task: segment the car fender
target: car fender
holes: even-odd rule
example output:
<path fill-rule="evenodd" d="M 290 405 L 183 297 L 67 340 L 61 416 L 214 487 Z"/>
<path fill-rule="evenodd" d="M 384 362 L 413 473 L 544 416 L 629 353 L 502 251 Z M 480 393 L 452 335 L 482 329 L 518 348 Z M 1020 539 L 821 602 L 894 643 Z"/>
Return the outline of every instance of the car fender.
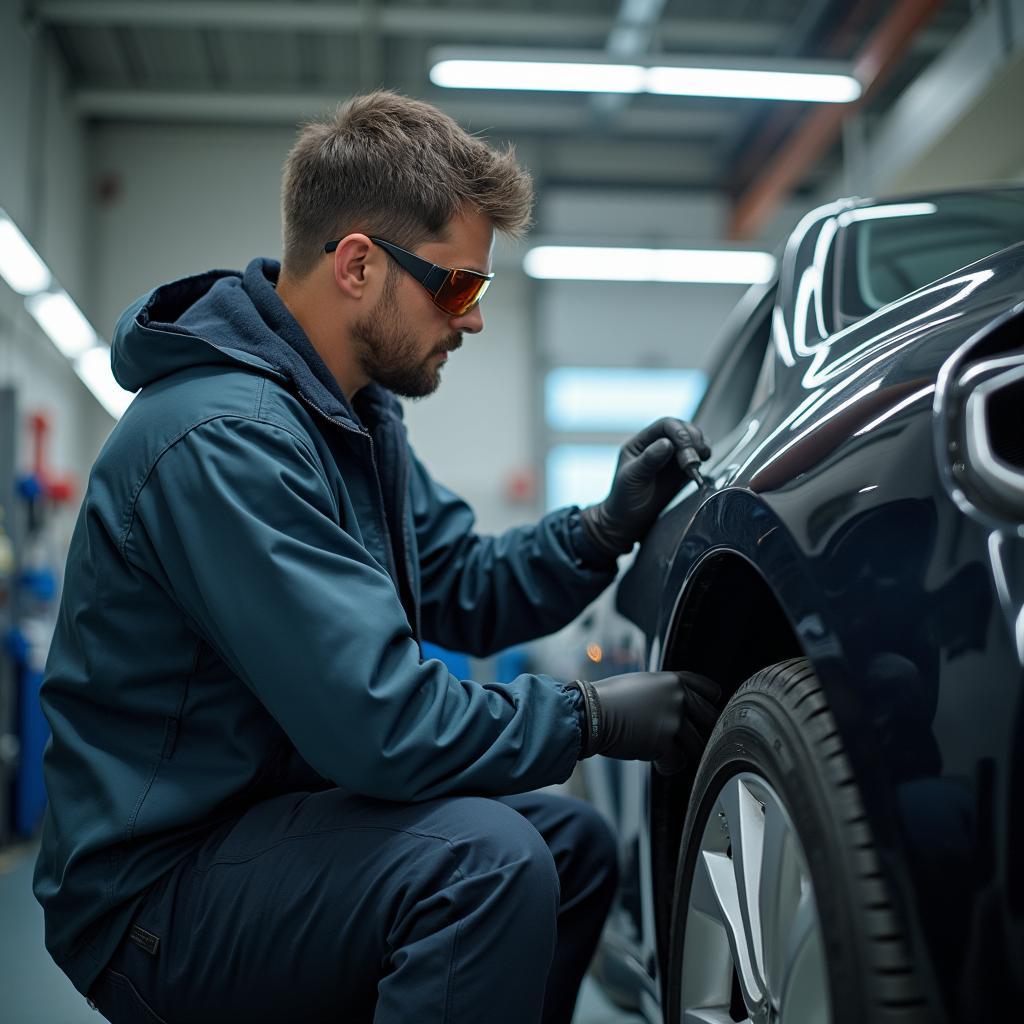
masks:
<path fill-rule="evenodd" d="M 911 907 L 913 886 L 906 875 L 899 807 L 892 802 L 893 790 L 873 740 L 872 709 L 863 680 L 855 678 L 850 666 L 859 662 L 844 650 L 843 625 L 834 603 L 811 576 L 808 556 L 795 535 L 761 495 L 735 486 L 703 495 L 692 495 L 660 520 L 627 577 L 621 582 L 620 610 L 628 614 L 630 588 L 653 570 L 661 572 L 657 600 L 647 601 L 648 622 L 633 621 L 648 635 L 650 668 L 690 669 L 717 678 L 727 697 L 758 669 L 793 656 L 806 656 L 815 668 L 829 702 L 846 754 L 854 768 L 865 810 L 898 913 L 912 948 L 921 940 Z M 653 775 L 648 810 L 655 833 L 674 835 L 688 798 L 689 780 L 666 780 Z M 670 885 L 674 867 L 664 852 L 652 850 L 650 890 L 656 908 Z M 701 610 L 711 593 L 731 584 L 734 592 L 714 597 L 711 616 Z M 668 922 L 655 922 L 661 960 Z"/>
<path fill-rule="evenodd" d="M 666 523 L 666 537 L 651 537 L 630 575 L 643 572 L 648 558 L 663 558 L 659 599 L 650 606 L 654 614 L 648 624 L 638 623 L 648 636 L 650 668 L 692 669 L 715 677 L 729 695 L 756 670 L 788 657 L 805 656 L 811 661 L 824 689 L 846 750 L 871 807 L 867 808 L 879 842 L 896 842 L 895 821 L 885 796 L 889 789 L 872 741 L 871 716 L 873 712 L 860 681 L 852 675 L 850 665 L 857 662 L 844 650 L 842 616 L 811 573 L 807 555 L 787 525 L 761 496 L 745 488 L 731 487 L 700 496 L 680 537 L 679 523 Z M 721 633 L 708 647 L 696 620 L 698 607 L 726 565 L 743 567 L 742 584 L 731 593 Z M 748 592 L 758 580 L 765 589 L 753 599 Z M 663 546 L 671 533 L 676 541 L 667 557 Z M 626 593 L 621 600 L 629 600 L 627 579 L 621 581 Z M 689 511 L 680 506 L 674 510 L 684 515 Z M 716 657 L 724 667 L 716 672 Z"/>

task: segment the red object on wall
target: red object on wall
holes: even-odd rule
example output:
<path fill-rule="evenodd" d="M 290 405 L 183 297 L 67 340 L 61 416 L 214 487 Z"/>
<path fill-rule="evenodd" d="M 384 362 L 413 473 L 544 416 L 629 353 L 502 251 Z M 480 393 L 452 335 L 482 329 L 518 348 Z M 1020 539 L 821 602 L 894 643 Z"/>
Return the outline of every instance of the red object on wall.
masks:
<path fill-rule="evenodd" d="M 46 497 L 57 503 L 64 503 L 72 501 L 77 492 L 77 484 L 71 475 L 57 476 L 51 473 L 46 465 L 47 436 L 50 430 L 50 419 L 45 413 L 34 413 L 29 418 L 29 425 L 32 436 L 33 455 L 32 462 L 32 471 L 39 482 Z"/>
<path fill-rule="evenodd" d="M 511 472 L 505 479 L 504 492 L 505 500 L 511 504 L 529 504 L 535 499 L 537 491 L 536 474 L 530 469 L 519 469 Z"/>

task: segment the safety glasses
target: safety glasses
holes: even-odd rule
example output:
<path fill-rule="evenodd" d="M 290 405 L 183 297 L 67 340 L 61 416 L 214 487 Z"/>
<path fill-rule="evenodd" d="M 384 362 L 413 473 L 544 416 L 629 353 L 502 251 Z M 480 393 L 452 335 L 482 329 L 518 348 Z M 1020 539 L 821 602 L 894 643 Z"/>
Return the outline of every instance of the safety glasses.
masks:
<path fill-rule="evenodd" d="M 451 316 L 463 316 L 475 307 L 482 298 L 494 276 L 486 275 L 468 269 L 451 269 L 439 266 L 381 238 L 369 236 L 374 243 L 378 245 L 429 292 L 435 305 Z M 341 239 L 325 243 L 325 252 L 330 253 L 335 251 Z"/>

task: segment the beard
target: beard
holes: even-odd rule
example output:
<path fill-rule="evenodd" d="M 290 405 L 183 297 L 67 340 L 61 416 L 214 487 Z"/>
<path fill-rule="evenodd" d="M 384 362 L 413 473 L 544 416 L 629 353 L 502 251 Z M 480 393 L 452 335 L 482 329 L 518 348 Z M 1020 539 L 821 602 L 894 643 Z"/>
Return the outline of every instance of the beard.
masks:
<path fill-rule="evenodd" d="M 421 356 L 421 344 L 403 323 L 394 298 L 394 288 L 386 287 L 376 306 L 367 317 L 353 324 L 352 335 L 356 343 L 356 352 L 361 368 L 368 378 L 387 388 L 400 397 L 413 399 L 425 397 L 435 392 L 440 384 L 440 366 L 436 361 L 436 356 L 459 348 L 463 342 L 461 332 L 453 332 L 441 339 L 426 357 Z"/>

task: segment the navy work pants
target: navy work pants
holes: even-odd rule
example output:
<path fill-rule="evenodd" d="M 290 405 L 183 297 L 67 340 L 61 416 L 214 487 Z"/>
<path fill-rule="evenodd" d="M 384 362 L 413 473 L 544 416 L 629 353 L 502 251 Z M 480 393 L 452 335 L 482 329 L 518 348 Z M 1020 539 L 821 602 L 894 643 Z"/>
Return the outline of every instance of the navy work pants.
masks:
<path fill-rule="evenodd" d="M 501 799 L 456 797 L 411 804 L 388 803 L 333 790 L 283 795 L 254 805 L 231 825 L 221 828 L 149 890 L 126 937 L 88 995 L 113 1024 L 190 1024 L 355 1022 L 436 1024 L 567 1024 L 614 892 L 617 878 L 615 846 L 605 821 L 584 802 L 540 792 Z"/>

